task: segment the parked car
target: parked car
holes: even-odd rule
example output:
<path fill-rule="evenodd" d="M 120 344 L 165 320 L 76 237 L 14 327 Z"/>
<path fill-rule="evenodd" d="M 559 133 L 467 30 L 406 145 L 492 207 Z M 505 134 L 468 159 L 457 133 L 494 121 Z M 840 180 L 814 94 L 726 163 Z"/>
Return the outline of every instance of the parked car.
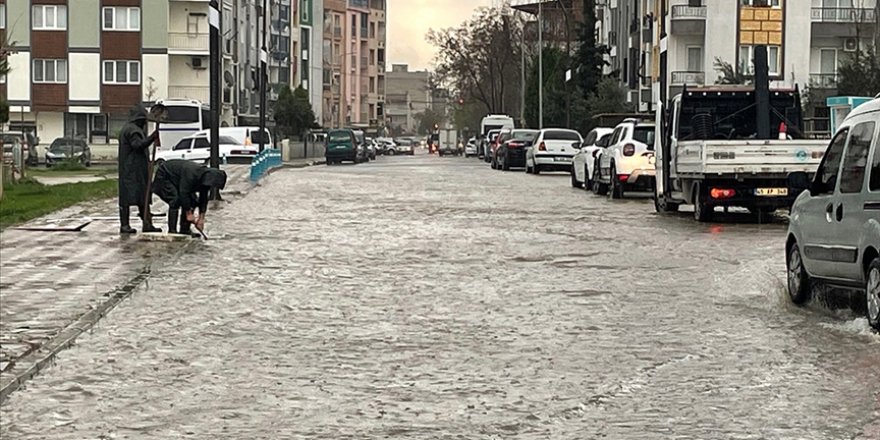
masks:
<path fill-rule="evenodd" d="M 498 137 L 502 131 L 502 129 L 494 129 L 488 131 L 486 136 L 483 142 L 484 143 L 483 160 L 488 163 L 491 163 L 492 158 L 492 154 Z"/>
<path fill-rule="evenodd" d="M 62 137 L 54 140 L 46 153 L 45 159 L 46 167 L 50 167 L 56 163 L 68 160 L 72 160 L 78 162 L 87 167 L 91 166 L 91 152 L 89 146 L 84 139 L 76 138 Z"/>
<path fill-rule="evenodd" d="M 532 147 L 527 148 L 525 169 L 527 173 L 539 174 L 543 171 L 561 171 L 570 172 L 573 157 L 583 143 L 583 139 L 579 133 L 573 130 L 558 128 L 542 129 Z"/>
<path fill-rule="evenodd" d="M 415 142 L 409 139 L 401 138 L 390 148 L 386 150 L 386 154 L 391 155 L 414 155 L 414 146 Z"/>
<path fill-rule="evenodd" d="M 798 305 L 810 299 L 813 282 L 818 281 L 826 284 L 866 291 L 867 320 L 874 329 L 880 330 L 880 236 L 880 98 L 857 107 L 844 121 L 828 146 L 818 170 L 811 182 L 806 173 L 792 173 L 789 178 L 790 186 L 802 191 L 792 206 L 786 247 L 787 285 L 791 300 Z"/>
<path fill-rule="evenodd" d="M 4 162 L 9 163 L 13 162 L 14 158 L 14 151 L 16 146 L 20 146 L 18 147 L 21 148 L 22 140 L 21 136 L 13 133 L 4 133 L 0 138 L 0 143 L 2 143 L 3 149 L 3 158 Z"/>
<path fill-rule="evenodd" d="M 511 128 L 500 129 L 500 132 L 491 143 L 488 152 L 488 156 L 491 169 L 498 169 L 497 150 L 501 144 L 511 139 L 513 129 Z"/>
<path fill-rule="evenodd" d="M 465 157 L 472 157 L 478 155 L 478 139 L 475 137 L 471 137 L 468 141 L 464 149 L 465 153 Z"/>
<path fill-rule="evenodd" d="M 578 153 L 572 158 L 571 183 L 573 187 L 590 189 L 592 186 L 592 178 L 594 169 L 599 155 L 608 144 L 610 136 L 614 129 L 602 127 L 591 130 L 584 139 L 584 144 Z"/>
<path fill-rule="evenodd" d="M 358 163 L 361 161 L 361 153 L 359 153 L 359 144 L 353 131 L 349 129 L 337 129 L 328 131 L 327 136 L 325 152 L 326 165 L 330 165 L 347 161 Z"/>
<path fill-rule="evenodd" d="M 236 144 L 249 147 L 253 145 L 258 148 L 261 140 L 266 148 L 274 148 L 273 140 L 268 129 L 264 129 L 264 136 L 260 136 L 259 127 L 220 127 L 218 135 L 230 137 L 235 140 Z M 194 135 L 200 135 L 204 133 L 209 133 L 209 130 L 201 130 Z"/>
<path fill-rule="evenodd" d="M 15 142 L 12 138 L 16 138 L 18 143 L 20 144 L 28 166 L 34 166 L 39 163 L 40 151 L 38 147 L 39 141 L 32 133 L 28 132 L 23 133 L 19 132 L 8 132 L 0 134 L 3 144 L 8 145 L 9 151 L 9 156 L 11 159 L 11 147 Z M 45 156 L 45 152 L 43 152 L 43 156 Z"/>
<path fill-rule="evenodd" d="M 497 164 L 495 168 L 500 170 L 507 171 L 514 167 L 524 167 L 526 164 L 526 151 L 533 145 L 539 134 L 539 130 L 519 129 L 515 129 L 510 132 L 496 149 L 495 154 Z"/>
<path fill-rule="evenodd" d="M 378 149 L 377 142 L 372 138 L 368 137 L 364 139 L 368 150 L 369 160 L 375 160 L 378 154 Z"/>
<path fill-rule="evenodd" d="M 627 119 L 615 127 L 608 145 L 597 158 L 598 162 L 594 175 L 592 184 L 596 193 L 602 195 L 609 194 L 611 198 L 616 199 L 624 197 L 625 191 L 634 189 L 653 190 L 655 173 L 654 152 L 655 138 L 655 126 L 653 122 L 645 122 L 635 119 Z"/>
<path fill-rule="evenodd" d="M 210 163 L 210 139 L 208 131 L 201 131 L 183 138 L 169 150 L 157 151 L 155 160 L 157 164 L 170 160 L 181 159 L 206 164 Z M 258 153 L 258 145 L 246 145 L 239 139 L 226 135 L 220 135 L 219 140 L 219 157 L 222 162 L 230 163 L 249 164 Z"/>

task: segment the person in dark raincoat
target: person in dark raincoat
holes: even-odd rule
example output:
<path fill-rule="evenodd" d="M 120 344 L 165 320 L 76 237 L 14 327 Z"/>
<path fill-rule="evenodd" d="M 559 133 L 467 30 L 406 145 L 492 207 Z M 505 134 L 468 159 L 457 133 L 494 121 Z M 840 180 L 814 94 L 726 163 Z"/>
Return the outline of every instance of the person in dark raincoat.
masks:
<path fill-rule="evenodd" d="M 150 136 L 146 136 L 147 110 L 139 103 L 130 109 L 128 122 L 124 125 L 119 135 L 118 166 L 119 184 L 120 234 L 131 234 L 137 231 L 130 226 L 130 206 L 137 206 L 139 210 L 139 217 L 143 220 L 149 206 L 145 206 L 147 188 L 149 156 L 149 147 L 158 140 L 158 130 Z M 161 229 L 155 228 L 150 221 L 143 224 L 143 232 L 161 232 Z"/>
<path fill-rule="evenodd" d="M 190 161 L 182 160 L 170 160 L 159 165 L 154 179 L 153 192 L 169 205 L 168 218 L 169 233 L 176 233 L 192 235 L 191 224 L 194 223 L 199 230 L 204 230 L 209 194 L 214 189 L 224 189 L 228 175 L 223 171 L 203 166 Z M 180 217 L 180 226 L 178 231 L 177 224 L 178 217 Z M 198 217 L 195 216 L 195 208 L 198 208 Z"/>

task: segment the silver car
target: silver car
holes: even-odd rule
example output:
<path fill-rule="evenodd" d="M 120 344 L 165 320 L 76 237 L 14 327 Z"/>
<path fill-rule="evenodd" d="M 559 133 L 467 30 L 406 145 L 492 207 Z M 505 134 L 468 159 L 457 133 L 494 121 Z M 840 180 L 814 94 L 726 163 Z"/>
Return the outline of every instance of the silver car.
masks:
<path fill-rule="evenodd" d="M 809 182 L 805 175 L 791 175 L 793 189 L 805 189 L 796 200 L 792 208 L 786 249 L 788 274 L 787 279 L 788 291 L 793 302 L 799 305 L 809 300 L 814 282 L 866 291 L 867 317 L 872 328 L 880 330 L 880 226 L 880 98 L 854 109 L 843 123 L 832 140 L 813 180 Z"/>

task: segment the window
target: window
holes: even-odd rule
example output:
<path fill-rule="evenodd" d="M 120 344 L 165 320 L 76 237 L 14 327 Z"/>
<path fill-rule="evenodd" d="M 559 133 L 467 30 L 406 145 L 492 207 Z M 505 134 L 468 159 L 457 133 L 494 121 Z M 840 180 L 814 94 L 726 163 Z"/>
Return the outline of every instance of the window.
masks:
<path fill-rule="evenodd" d="M 33 83 L 55 83 L 62 84 L 67 82 L 67 60 L 61 59 L 35 59 L 33 62 Z"/>
<path fill-rule="evenodd" d="M 353 14 L 352 16 L 351 14 L 351 37 L 356 38 L 357 36 L 357 14 Z"/>
<path fill-rule="evenodd" d="M 58 5 L 35 5 L 32 9 L 32 26 L 34 30 L 66 30 L 67 26 L 67 10 L 66 6 Z"/>
<path fill-rule="evenodd" d="M 860 193 L 864 187 L 865 175 L 869 153 L 876 124 L 873 122 L 867 122 L 856 125 L 852 131 L 852 135 L 845 156 L 841 174 L 840 185 L 840 193 Z"/>
<path fill-rule="evenodd" d="M 369 93 L 375 93 L 375 79 L 374 77 L 370 77 L 369 82 Z"/>
<path fill-rule="evenodd" d="M 741 5 L 746 6 L 765 6 L 780 7 L 780 0 L 741 0 Z"/>
<path fill-rule="evenodd" d="M 196 34 L 200 33 L 200 23 L 206 16 L 205 14 L 195 13 L 190 13 L 187 17 L 187 34 Z"/>
<path fill-rule="evenodd" d="M 103 30 L 108 31 L 140 31 L 140 8 L 136 7 L 105 7 L 103 10 Z"/>
<path fill-rule="evenodd" d="M 781 54 L 779 46 L 767 46 L 769 71 L 770 76 L 779 76 L 781 73 Z M 745 46 L 740 46 L 740 55 L 739 63 L 741 71 L 752 73 L 754 72 L 754 65 L 753 61 L 754 55 L 754 46 L 743 45 Z"/>
<path fill-rule="evenodd" d="M 6 27 L 6 5 L 4 4 L 0 4 L 0 29 L 5 29 Z"/>
<path fill-rule="evenodd" d="M 375 22 L 370 22 L 369 38 L 374 39 L 376 38 L 376 26 Z"/>
<path fill-rule="evenodd" d="M 832 141 L 830 146 L 816 175 L 816 181 L 813 190 L 813 195 L 824 195 L 833 194 L 837 181 L 841 161 L 844 149 L 849 132 L 847 128 L 838 133 Z"/>
<path fill-rule="evenodd" d="M 104 61 L 104 75 L 103 84 L 140 84 L 140 61 L 130 61 L 122 60 L 120 61 Z"/>
<path fill-rule="evenodd" d="M 703 51 L 702 47 L 698 46 L 688 46 L 687 49 L 687 54 L 688 72 L 703 72 Z"/>
<path fill-rule="evenodd" d="M 373 66 L 374 65 L 376 64 L 376 51 L 372 49 L 370 49 L 369 54 L 369 65 Z"/>
<path fill-rule="evenodd" d="M 875 139 L 875 149 L 871 172 L 869 189 L 872 191 L 880 191 L 880 132 L 879 130 Z"/>
<path fill-rule="evenodd" d="M 309 0 L 301 0 L 300 3 L 301 21 L 305 23 L 311 22 L 310 21 Z"/>
<path fill-rule="evenodd" d="M 207 138 L 199 137 L 201 138 L 196 138 L 194 141 L 193 149 L 208 149 L 210 148 L 210 144 Z"/>
<path fill-rule="evenodd" d="M 177 151 L 180 150 L 188 150 L 191 144 L 191 139 L 182 139 L 178 144 L 173 147 L 173 150 Z"/>

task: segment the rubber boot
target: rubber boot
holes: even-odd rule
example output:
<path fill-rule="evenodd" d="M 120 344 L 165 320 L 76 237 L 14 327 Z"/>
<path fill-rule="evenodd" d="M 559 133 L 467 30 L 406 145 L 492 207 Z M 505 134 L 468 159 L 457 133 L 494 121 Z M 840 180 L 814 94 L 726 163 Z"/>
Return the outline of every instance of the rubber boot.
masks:
<path fill-rule="evenodd" d="M 169 208 L 168 213 L 168 218 L 169 234 L 177 234 L 177 223 L 180 210 L 179 209 Z"/>
<path fill-rule="evenodd" d="M 130 226 L 130 208 L 126 206 L 126 207 L 119 207 L 120 223 L 120 234 L 135 234 L 137 231 Z"/>
<path fill-rule="evenodd" d="M 139 216 L 143 222 L 143 233 L 161 233 L 162 229 L 154 226 L 151 221 L 147 221 L 144 216 L 145 210 L 139 207 Z"/>

